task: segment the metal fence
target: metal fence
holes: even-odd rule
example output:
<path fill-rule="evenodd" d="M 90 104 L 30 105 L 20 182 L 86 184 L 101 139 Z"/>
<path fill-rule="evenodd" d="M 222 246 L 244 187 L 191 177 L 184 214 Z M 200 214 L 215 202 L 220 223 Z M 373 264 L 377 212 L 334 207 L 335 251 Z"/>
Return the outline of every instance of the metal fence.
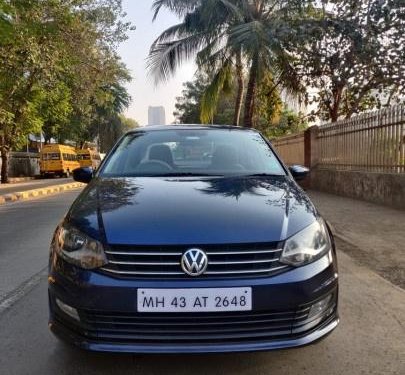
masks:
<path fill-rule="evenodd" d="M 356 116 L 351 119 L 319 127 L 318 138 L 318 167 L 323 167 L 348 170 L 364 170 L 382 172 L 400 173 L 405 172 L 405 106 L 397 106 Z"/>
<path fill-rule="evenodd" d="M 292 165 L 296 164 L 303 165 L 305 164 L 305 149 L 304 132 L 296 134 L 287 136 L 273 140 L 272 143 L 275 148 L 282 159 L 287 165 Z"/>
<path fill-rule="evenodd" d="M 405 173 L 405 106 L 395 106 L 386 109 L 362 114 L 349 119 L 308 129 L 308 137 L 303 133 L 283 137 L 273 140 L 273 144 L 284 161 L 287 165 L 296 164 L 304 165 L 306 160 L 311 160 L 311 166 L 317 166 L 321 168 L 360 171 L 370 171 L 388 173 Z"/>

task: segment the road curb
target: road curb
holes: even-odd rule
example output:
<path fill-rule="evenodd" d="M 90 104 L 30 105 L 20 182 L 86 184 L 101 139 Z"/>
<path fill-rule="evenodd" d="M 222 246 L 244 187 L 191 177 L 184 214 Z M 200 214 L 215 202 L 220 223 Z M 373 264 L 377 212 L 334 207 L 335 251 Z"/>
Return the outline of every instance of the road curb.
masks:
<path fill-rule="evenodd" d="M 11 194 L 0 195 L 0 205 L 7 203 L 30 199 L 32 198 L 49 195 L 60 193 L 69 190 L 80 188 L 86 185 L 78 182 L 73 182 L 75 183 L 71 183 L 51 186 L 35 189 L 13 193 Z"/>

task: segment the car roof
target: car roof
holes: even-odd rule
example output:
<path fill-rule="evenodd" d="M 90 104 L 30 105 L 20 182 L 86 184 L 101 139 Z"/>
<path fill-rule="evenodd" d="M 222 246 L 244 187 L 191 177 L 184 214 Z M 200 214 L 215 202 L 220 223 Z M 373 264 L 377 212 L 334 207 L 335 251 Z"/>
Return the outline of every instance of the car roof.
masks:
<path fill-rule="evenodd" d="M 152 131 L 171 130 L 216 130 L 220 129 L 229 130 L 233 130 L 251 132 L 257 132 L 257 130 L 249 128 L 245 128 L 236 126 L 226 125 L 212 125 L 190 124 L 173 124 L 169 125 L 161 125 L 145 126 L 137 128 L 128 132 L 129 134 L 140 131 L 144 131 L 148 132 Z"/>

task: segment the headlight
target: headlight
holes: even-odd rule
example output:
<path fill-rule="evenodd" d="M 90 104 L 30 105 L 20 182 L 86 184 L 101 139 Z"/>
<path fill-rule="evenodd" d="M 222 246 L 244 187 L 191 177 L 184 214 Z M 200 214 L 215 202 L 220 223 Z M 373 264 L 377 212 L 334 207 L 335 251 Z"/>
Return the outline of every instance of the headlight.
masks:
<path fill-rule="evenodd" d="M 58 255 L 68 262 L 85 269 L 93 269 L 101 267 L 107 263 L 106 254 L 105 256 L 104 248 L 102 243 L 89 237 L 75 228 L 70 226 L 62 225 L 56 230 L 54 241 L 54 246 Z"/>
<path fill-rule="evenodd" d="M 321 218 L 293 236 L 286 241 L 282 255 L 279 261 L 293 266 L 300 266 L 312 262 L 326 254 L 332 249 L 331 240 L 325 224 L 323 220 Z"/>

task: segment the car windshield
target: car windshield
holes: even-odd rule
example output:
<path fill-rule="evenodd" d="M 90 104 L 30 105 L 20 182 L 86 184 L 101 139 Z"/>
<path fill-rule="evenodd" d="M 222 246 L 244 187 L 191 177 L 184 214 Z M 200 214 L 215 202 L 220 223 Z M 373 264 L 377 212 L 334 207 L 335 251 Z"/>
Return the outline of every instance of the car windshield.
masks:
<path fill-rule="evenodd" d="M 285 175 L 285 171 L 271 149 L 261 135 L 253 131 L 244 131 L 233 129 L 185 129 L 173 130 L 166 130 L 138 131 L 125 136 L 108 160 L 99 174 L 106 177 L 136 177 L 146 176 L 150 177 L 167 176 L 220 176 L 243 175 Z"/>

